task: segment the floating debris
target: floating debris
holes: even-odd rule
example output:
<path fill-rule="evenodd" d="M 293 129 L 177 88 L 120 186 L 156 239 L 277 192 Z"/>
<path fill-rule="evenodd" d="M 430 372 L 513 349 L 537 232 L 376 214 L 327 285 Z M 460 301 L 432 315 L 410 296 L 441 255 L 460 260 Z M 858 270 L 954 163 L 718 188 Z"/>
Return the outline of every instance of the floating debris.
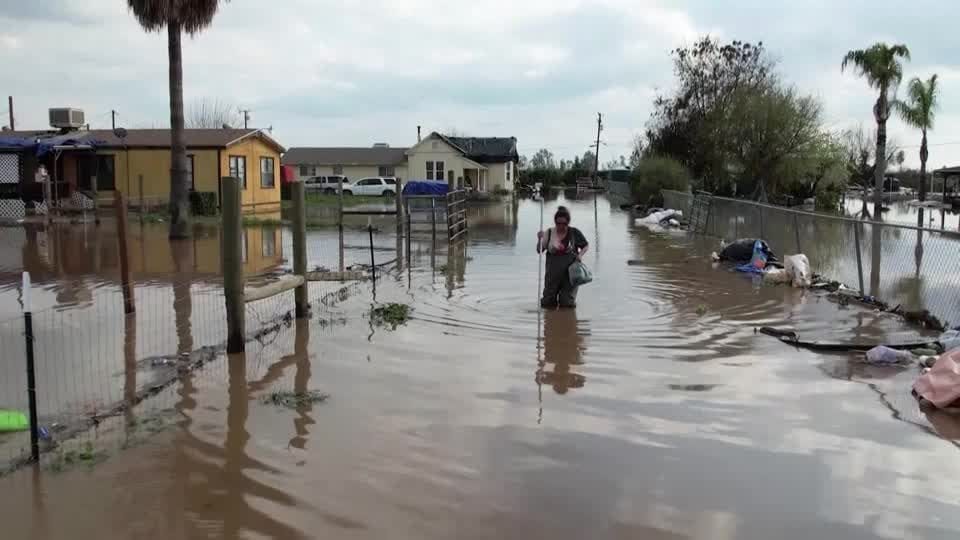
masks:
<path fill-rule="evenodd" d="M 268 395 L 263 397 L 261 401 L 265 404 L 271 404 L 293 409 L 316 403 L 320 403 L 326 401 L 330 395 L 315 390 L 311 390 L 306 392 L 276 391 Z"/>
<path fill-rule="evenodd" d="M 398 326 L 406 324 L 410 317 L 411 308 L 408 304 L 390 303 L 384 305 L 375 307 L 371 309 L 370 316 L 371 321 L 379 326 L 388 326 L 395 331 Z"/>

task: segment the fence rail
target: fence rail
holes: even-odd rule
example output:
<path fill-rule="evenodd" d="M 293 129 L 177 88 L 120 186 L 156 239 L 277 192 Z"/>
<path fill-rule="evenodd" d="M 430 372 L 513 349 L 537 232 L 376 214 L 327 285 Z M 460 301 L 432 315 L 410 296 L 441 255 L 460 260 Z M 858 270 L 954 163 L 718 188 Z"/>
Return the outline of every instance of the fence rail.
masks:
<path fill-rule="evenodd" d="M 836 280 L 890 305 L 913 311 L 927 310 L 946 326 L 960 325 L 960 257 L 960 234 L 954 231 L 925 229 L 903 224 L 868 221 L 790 209 L 749 201 L 708 195 L 709 208 L 707 221 L 699 232 L 729 241 L 741 238 L 764 238 L 778 256 L 803 252 L 809 258 L 813 271 L 830 280 Z M 688 216 L 694 201 L 694 194 L 663 190 L 665 207 L 681 210 Z"/>

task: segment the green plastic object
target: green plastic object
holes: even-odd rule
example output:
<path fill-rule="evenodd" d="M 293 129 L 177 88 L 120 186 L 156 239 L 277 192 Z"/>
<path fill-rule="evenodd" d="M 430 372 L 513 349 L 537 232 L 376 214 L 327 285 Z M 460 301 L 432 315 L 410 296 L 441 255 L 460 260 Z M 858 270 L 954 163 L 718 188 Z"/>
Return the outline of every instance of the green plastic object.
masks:
<path fill-rule="evenodd" d="M 12 432 L 25 431 L 29 429 L 29 421 L 26 415 L 20 411 L 0 409 L 0 432 Z"/>

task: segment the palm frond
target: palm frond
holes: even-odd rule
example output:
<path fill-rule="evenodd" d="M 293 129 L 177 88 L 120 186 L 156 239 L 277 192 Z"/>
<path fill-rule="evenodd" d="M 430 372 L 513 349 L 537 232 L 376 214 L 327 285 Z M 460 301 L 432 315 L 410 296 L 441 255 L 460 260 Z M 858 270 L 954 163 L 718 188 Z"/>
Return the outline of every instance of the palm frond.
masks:
<path fill-rule="evenodd" d="M 907 124 L 918 129 L 933 129 L 936 111 L 939 106 L 939 96 L 938 77 L 935 73 L 927 82 L 914 77 L 907 86 L 907 101 L 897 101 L 894 105 L 896 111 Z"/>
<path fill-rule="evenodd" d="M 141 26 L 147 31 L 160 31 L 173 21 L 179 24 L 182 30 L 191 35 L 195 34 L 210 25 L 219 7 L 220 0 L 127 0 L 128 7 Z M 222 0 L 226 2 L 230 0 Z"/>

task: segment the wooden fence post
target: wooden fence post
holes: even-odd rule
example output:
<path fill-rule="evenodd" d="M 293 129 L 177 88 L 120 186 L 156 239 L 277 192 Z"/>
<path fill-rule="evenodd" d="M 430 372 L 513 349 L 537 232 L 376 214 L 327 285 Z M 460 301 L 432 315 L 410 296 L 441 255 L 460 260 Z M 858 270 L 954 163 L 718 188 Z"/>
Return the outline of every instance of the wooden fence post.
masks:
<path fill-rule="evenodd" d="M 245 351 L 245 311 L 243 294 L 244 278 L 242 255 L 242 234 L 241 195 L 239 178 L 223 177 L 221 181 L 222 205 L 222 266 L 227 322 L 227 353 L 236 353 Z"/>
<path fill-rule="evenodd" d="M 401 178 L 396 177 L 396 192 L 395 196 L 396 214 L 396 242 L 397 262 L 400 269 L 402 270 L 403 262 L 403 249 L 404 245 L 403 240 L 404 229 L 403 214 L 403 209 L 404 205 L 402 192 L 403 186 Z"/>
<path fill-rule="evenodd" d="M 124 303 L 124 310 L 125 314 L 135 313 L 135 304 L 130 273 L 128 250 L 128 216 L 126 203 L 124 195 L 120 190 L 114 190 L 114 204 L 117 222 L 119 251 L 122 291 Z"/>
<path fill-rule="evenodd" d="M 307 266 L 306 247 L 306 230 L 305 187 L 303 182 L 295 182 L 290 185 L 293 205 L 293 217 L 292 221 L 293 231 L 293 273 L 304 278 L 303 284 L 295 289 L 296 318 L 309 317 L 308 284 L 306 277 Z"/>

